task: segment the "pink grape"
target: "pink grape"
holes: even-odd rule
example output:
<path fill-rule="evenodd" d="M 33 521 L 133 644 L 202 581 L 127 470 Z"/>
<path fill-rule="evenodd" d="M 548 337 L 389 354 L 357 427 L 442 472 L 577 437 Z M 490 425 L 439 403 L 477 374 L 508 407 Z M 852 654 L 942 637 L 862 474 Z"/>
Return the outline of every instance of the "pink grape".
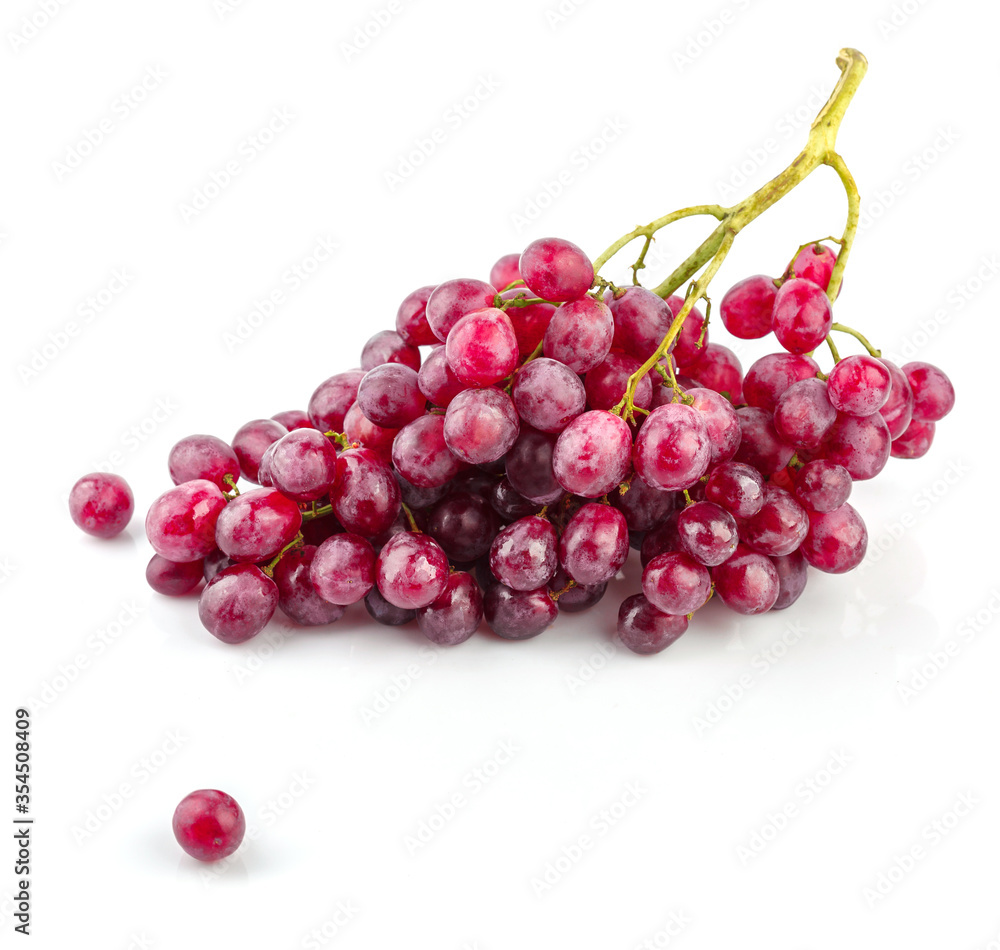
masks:
<path fill-rule="evenodd" d="M 229 644 L 242 643 L 257 635 L 269 622 L 278 604 L 279 594 L 276 584 L 254 564 L 240 563 L 219 572 L 203 589 L 199 603 L 199 618 L 207 630 L 220 640 Z"/>
<path fill-rule="evenodd" d="M 712 568 L 724 562 L 734 553 L 740 538 L 735 518 L 729 511 L 710 501 L 698 501 L 687 506 L 677 514 L 676 526 L 680 549 L 697 562 Z"/>
<path fill-rule="evenodd" d="M 249 481 L 258 483 L 258 474 L 261 458 L 268 447 L 289 432 L 284 426 L 271 419 L 258 419 L 247 423 L 238 430 L 233 439 L 231 444 L 239 463 L 242 474 Z"/>
<path fill-rule="evenodd" d="M 108 539 L 121 533 L 130 521 L 134 508 L 133 494 L 127 482 L 120 476 L 111 473 L 95 472 L 82 477 L 74 484 L 69 496 L 69 509 L 72 520 L 84 532 L 93 536 Z"/>
<path fill-rule="evenodd" d="M 426 399 L 440 408 L 447 408 L 453 398 L 468 387 L 458 379 L 448 363 L 445 346 L 438 346 L 431 351 L 418 372 L 418 387 Z"/>
<path fill-rule="evenodd" d="M 785 349 L 794 354 L 803 354 L 813 351 L 823 342 L 830 331 L 833 321 L 831 304 L 824 291 L 811 281 L 800 278 L 791 278 L 782 284 L 775 297 L 772 319 L 772 328 L 778 340 Z"/>
<path fill-rule="evenodd" d="M 489 284 L 501 291 L 521 278 L 518 266 L 520 255 L 516 252 L 503 255 L 491 268 Z"/>
<path fill-rule="evenodd" d="M 155 592 L 169 596 L 183 596 L 198 587 L 204 577 L 204 562 L 200 560 L 182 563 L 170 561 L 155 553 L 147 564 L 145 575 L 148 584 Z"/>
<path fill-rule="evenodd" d="M 367 539 L 352 533 L 339 533 L 323 541 L 316 549 L 309 567 L 309 578 L 318 596 L 324 601 L 341 606 L 346 606 L 362 600 L 375 584 L 375 550 Z"/>
<path fill-rule="evenodd" d="M 710 439 L 710 464 L 713 465 L 730 460 L 736 453 L 742 437 L 742 431 L 739 419 L 731 403 L 717 392 L 707 388 L 691 388 L 685 393 L 692 401 L 690 405 L 702 414 Z"/>
<path fill-rule="evenodd" d="M 545 333 L 557 307 L 548 303 L 533 303 L 525 305 L 510 304 L 504 311 L 512 324 L 517 342 L 520 357 L 526 357 L 533 353 L 542 342 Z M 532 299 L 531 292 L 522 286 L 500 294 L 502 300 Z"/>
<path fill-rule="evenodd" d="M 912 419 L 915 400 L 912 389 L 906 376 L 901 369 L 889 360 L 883 359 L 881 361 L 889 372 L 891 383 L 888 399 L 879 411 L 888 426 L 891 438 L 895 439 L 902 435 Z"/>
<path fill-rule="evenodd" d="M 734 336 L 740 339 L 756 339 L 766 336 L 772 330 L 772 315 L 777 288 L 773 279 L 765 275 L 754 275 L 735 284 L 723 297 L 720 307 L 721 320 L 728 331 Z"/>
<path fill-rule="evenodd" d="M 696 384 L 700 387 L 709 389 L 724 396 L 734 407 L 743 403 L 743 380 L 741 363 L 732 350 L 720 344 L 708 343 L 705 347 L 701 358 L 691 371 L 695 374 Z M 687 389 L 694 388 L 688 385 Z"/>
<path fill-rule="evenodd" d="M 443 416 L 429 413 L 409 423 L 398 432 L 392 446 L 392 460 L 397 471 L 412 484 L 418 487 L 429 488 L 443 486 L 457 475 L 462 466 L 462 461 L 450 451 L 445 441 L 444 432 L 445 421 Z"/>
<path fill-rule="evenodd" d="M 518 270 L 528 288 L 540 298 L 555 302 L 576 300 L 586 294 L 594 280 L 594 268 L 586 254 L 574 243 L 558 238 L 543 238 L 532 242 L 521 254 L 518 265 Z"/>
<path fill-rule="evenodd" d="M 602 362 L 610 350 L 614 331 L 614 323 L 610 309 L 602 302 L 589 297 L 583 297 L 558 307 L 545 332 L 543 342 L 543 352 L 546 357 L 562 362 L 579 375 L 585 373 Z"/>
<path fill-rule="evenodd" d="M 390 604 L 407 609 L 419 609 L 432 603 L 443 593 L 447 583 L 449 567 L 445 553 L 434 539 L 425 534 L 410 532 L 402 532 L 392 537 L 379 553 L 376 563 L 376 583 L 381 594 Z"/>
<path fill-rule="evenodd" d="M 591 410 L 575 418 L 558 436 L 552 456 L 552 467 L 556 480 L 566 491 L 588 498 L 594 498 L 606 494 L 623 481 L 630 469 L 631 433 L 627 425 L 621 418 L 603 410 Z"/>
<path fill-rule="evenodd" d="M 558 563 L 558 536 L 556 530 L 547 519 L 535 515 L 518 520 L 502 529 L 493 541 L 490 551 L 490 567 L 495 577 L 502 583 L 515 590 L 526 591 L 535 589 L 548 583 L 555 571 Z"/>
<path fill-rule="evenodd" d="M 932 443 L 935 431 L 935 423 L 913 419 L 903 434 L 891 442 L 891 456 L 899 458 L 914 459 L 919 458 L 926 454 Z"/>
<path fill-rule="evenodd" d="M 461 459 L 471 464 L 484 464 L 501 458 L 513 445 L 519 433 L 518 416 L 513 402 L 508 394 L 496 388 L 466 390 L 455 396 L 449 404 L 445 415 L 444 436 L 448 448 Z"/>
<path fill-rule="evenodd" d="M 770 475 L 786 466 L 795 452 L 794 447 L 784 442 L 777 433 L 773 421 L 773 416 L 765 410 L 747 406 L 737 410 L 742 432 L 741 441 L 735 457 L 737 461 L 747 463 L 766 475 Z"/>
<path fill-rule="evenodd" d="M 337 469 L 335 449 L 329 439 L 316 429 L 296 429 L 284 436 L 270 448 L 270 478 L 272 483 L 282 494 L 296 502 L 314 501 L 329 493 L 335 482 Z"/>
<path fill-rule="evenodd" d="M 696 305 L 690 310 L 675 340 L 672 352 L 676 365 L 681 371 L 694 370 L 699 367 L 709 341 L 708 333 L 705 329 L 705 316 Z M 685 299 L 675 295 L 666 300 L 675 318 L 680 313 Z"/>
<path fill-rule="evenodd" d="M 183 483 L 161 494 L 152 504 L 147 514 L 145 525 L 147 537 L 155 552 L 168 560 L 183 563 L 200 560 L 215 550 L 216 522 L 227 504 L 222 492 L 214 483 L 202 478 Z"/>
<path fill-rule="evenodd" d="M 234 481 L 240 477 L 240 462 L 230 445 L 215 436 L 200 434 L 196 434 L 181 439 L 171 449 L 168 458 L 168 466 L 171 479 L 176 484 L 196 479 L 207 479 L 225 491 L 229 491 L 229 485 L 224 481 L 227 475 Z"/>
<path fill-rule="evenodd" d="M 290 620 L 304 626 L 326 625 L 343 617 L 344 607 L 321 598 L 311 578 L 311 570 L 318 548 L 312 545 L 307 545 L 285 553 L 274 569 L 273 576 L 279 595 L 278 606 Z"/>
<path fill-rule="evenodd" d="M 796 550 L 787 555 L 781 556 L 772 556 L 771 561 L 777 572 L 779 581 L 779 593 L 771 609 L 776 610 L 784 609 L 792 605 L 800 596 L 804 590 L 807 582 L 808 563 L 800 550 Z"/>
<path fill-rule="evenodd" d="M 366 372 L 384 363 L 397 363 L 408 366 L 415 371 L 419 369 L 421 361 L 419 348 L 406 342 L 397 331 L 383 330 L 371 337 L 363 347 L 361 355 L 361 368 Z"/>
<path fill-rule="evenodd" d="M 881 415 L 876 413 L 863 417 L 841 414 L 832 428 L 822 450 L 825 458 L 845 467 L 854 481 L 871 479 L 883 469 L 890 455 L 891 443 L 888 427 Z"/>
<path fill-rule="evenodd" d="M 858 566 L 865 556 L 868 538 L 866 526 L 857 511 L 849 504 L 845 504 L 827 513 L 810 513 L 809 518 L 809 529 L 800 549 L 810 565 L 824 572 L 837 574 L 846 572 Z"/>
<path fill-rule="evenodd" d="M 429 327 L 439 342 L 445 342 L 451 330 L 461 317 L 476 310 L 493 307 L 497 292 L 493 286 L 477 279 L 461 278 L 444 282 L 436 287 L 427 301 L 425 313 Z"/>
<path fill-rule="evenodd" d="M 741 614 L 752 615 L 762 613 L 772 608 L 779 595 L 779 575 L 770 558 L 740 544 L 732 557 L 711 571 L 716 593 L 729 608 Z"/>
<path fill-rule="evenodd" d="M 582 506 L 567 523 L 559 540 L 559 563 L 568 575 L 580 585 L 593 585 L 603 583 L 612 579 L 625 564 L 629 549 L 628 527 L 623 514 L 609 505 L 590 503 Z"/>
<path fill-rule="evenodd" d="M 382 364 L 367 372 L 358 385 L 357 403 L 366 418 L 378 426 L 398 429 L 422 415 L 425 409 L 426 401 L 418 386 L 417 372 L 410 367 L 399 364 Z"/>
<path fill-rule="evenodd" d="M 470 574 L 463 571 L 455 571 L 448 576 L 445 587 L 440 596 L 427 606 L 418 610 L 416 616 L 418 627 L 427 639 L 440 646 L 452 646 L 464 642 L 476 632 L 483 618 L 483 599 L 479 586 Z"/>
<path fill-rule="evenodd" d="M 743 395 L 748 405 L 773 412 L 781 395 L 796 381 L 815 377 L 819 370 L 819 365 L 810 357 L 786 353 L 774 353 L 764 356 L 753 363 L 747 372 L 743 382 Z"/>
<path fill-rule="evenodd" d="M 517 340 L 510 320 L 504 312 L 494 307 L 471 312 L 458 320 L 448 334 L 446 346 L 446 355 L 449 364 L 458 379 L 469 386 L 482 387 L 491 385 L 511 374 L 517 366 L 519 353 Z"/>
<path fill-rule="evenodd" d="M 496 635 L 509 640 L 520 640 L 529 639 L 539 635 L 555 621 L 559 611 L 545 587 L 530 591 L 516 591 L 500 583 L 494 583 L 484 593 L 484 614 L 487 622 Z"/>
<path fill-rule="evenodd" d="M 955 393 L 953 385 L 947 375 L 933 364 L 917 361 L 905 364 L 902 368 L 914 395 L 913 419 L 923 422 L 937 422 L 951 411 L 955 402 Z"/>
<path fill-rule="evenodd" d="M 642 590 L 649 603 L 666 614 L 686 615 L 693 613 L 706 603 L 711 593 L 711 581 L 708 569 L 685 553 L 669 552 L 654 557 L 645 567 L 642 577 Z"/>
<path fill-rule="evenodd" d="M 260 562 L 272 558 L 295 538 L 303 521 L 297 504 L 273 488 L 260 488 L 243 493 L 231 501 L 220 513 L 216 525 L 215 538 L 216 546 L 236 562 Z"/>
<path fill-rule="evenodd" d="M 344 417 L 351 406 L 357 399 L 358 387 L 365 374 L 361 369 L 354 369 L 332 376 L 319 385 L 310 398 L 308 408 L 309 416 L 315 428 L 324 433 L 331 431 L 339 433 L 343 431 Z"/>
<path fill-rule="evenodd" d="M 362 448 L 344 450 L 338 458 L 336 487 L 331 497 L 334 514 L 346 530 L 367 537 L 377 536 L 389 527 L 400 512 L 401 501 L 399 487 L 389 466 L 373 450 Z"/>
<path fill-rule="evenodd" d="M 855 355 L 842 358 L 830 372 L 827 384 L 829 399 L 833 406 L 839 411 L 858 416 L 867 416 L 881 409 L 889 398 L 892 379 L 888 368 L 878 359 L 865 355 Z"/>
<path fill-rule="evenodd" d="M 612 346 L 623 351 L 641 363 L 654 353 L 669 330 L 675 315 L 663 299 L 650 291 L 640 287 L 631 287 L 618 299 L 611 298 L 610 307 L 614 321 L 614 333 Z"/>
<path fill-rule="evenodd" d="M 343 421 L 343 434 L 350 444 L 356 443 L 375 452 L 385 461 L 391 461 L 392 446 L 396 436 L 400 430 L 393 428 L 386 428 L 376 425 L 366 418 L 360 407 L 355 401 L 348 410 Z"/>
<path fill-rule="evenodd" d="M 426 305 L 435 286 L 424 286 L 410 293 L 398 307 L 395 324 L 396 331 L 407 344 L 414 347 L 436 343 L 438 339 L 431 329 L 426 318 Z"/>
<path fill-rule="evenodd" d="M 803 507 L 812 512 L 825 513 L 841 506 L 850 496 L 853 482 L 849 473 L 843 466 L 825 459 L 816 459 L 807 463 L 799 470 L 794 487 L 794 495 Z"/>
<path fill-rule="evenodd" d="M 816 284 L 825 292 L 828 288 L 837 257 L 836 253 L 827 246 L 817 242 L 802 248 L 789 268 L 787 276 L 792 276 L 808 280 Z"/>
<path fill-rule="evenodd" d="M 779 398 L 774 411 L 773 423 L 775 431 L 781 440 L 794 446 L 817 448 L 830 432 L 837 419 L 837 410 L 830 401 L 827 384 L 815 377 L 794 382 Z"/>
<path fill-rule="evenodd" d="M 756 515 L 741 522 L 739 531 L 743 542 L 752 550 L 772 556 L 781 556 L 789 554 L 800 546 L 809 528 L 809 514 L 787 490 L 773 485 L 768 485 L 765 496 L 765 503 Z"/>
<path fill-rule="evenodd" d="M 587 396 L 584 385 L 573 371 L 558 361 L 546 358 L 537 358 L 523 366 L 515 375 L 511 394 L 517 411 L 521 419 L 529 425 L 543 432 L 561 432 L 571 420 L 585 411 Z"/>
<path fill-rule="evenodd" d="M 585 379 L 586 401 L 591 409 L 609 410 L 615 407 L 624 396 L 629 377 L 640 369 L 639 361 L 627 354 L 612 350 L 601 363 L 587 372 Z M 652 400 L 652 381 L 648 373 L 639 380 L 633 398 L 633 404 L 640 408 L 649 408 Z"/>
<path fill-rule="evenodd" d="M 711 441 L 704 414 L 692 407 L 681 403 L 672 403 L 655 408 L 645 419 L 636 438 L 633 454 L 634 468 L 646 483 L 662 489 L 677 490 L 689 486 L 703 475 L 707 469 L 711 458 Z"/>
<path fill-rule="evenodd" d="M 290 432 L 295 429 L 304 428 L 314 428 L 307 412 L 303 410 L 294 409 L 275 413 L 271 418 L 285 427 Z"/>

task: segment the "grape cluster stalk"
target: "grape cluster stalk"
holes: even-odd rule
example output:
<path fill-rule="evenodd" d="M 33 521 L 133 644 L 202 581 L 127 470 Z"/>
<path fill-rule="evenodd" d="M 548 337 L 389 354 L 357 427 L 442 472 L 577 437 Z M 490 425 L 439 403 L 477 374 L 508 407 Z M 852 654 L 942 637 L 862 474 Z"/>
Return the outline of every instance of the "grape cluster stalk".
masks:
<path fill-rule="evenodd" d="M 868 65 L 859 51 L 840 52 L 841 79 L 812 126 L 806 147 L 787 169 L 737 206 L 699 205 L 675 211 L 624 235 L 593 261 L 568 239 L 542 238 L 494 263 L 488 279 L 458 278 L 414 290 L 399 305 L 394 326 L 366 342 L 358 365 L 319 383 L 305 408 L 246 422 L 229 442 L 202 433 L 182 439 L 170 452 L 168 470 L 174 485 L 153 502 L 145 522 L 154 554 L 145 573 L 154 591 L 178 597 L 200 589 L 198 613 L 205 628 L 224 643 L 241 643 L 260 633 L 278 609 L 300 625 L 330 625 L 358 602 L 381 625 L 415 624 L 434 644 L 458 645 L 486 624 L 501 639 L 537 637 L 564 614 L 596 605 L 635 549 L 642 564 L 641 588 L 619 606 L 616 636 L 636 654 L 659 653 L 685 632 L 693 615 L 713 597 L 747 616 L 787 608 L 803 593 L 811 569 L 836 574 L 854 569 L 865 556 L 868 531 L 850 500 L 853 484 L 877 476 L 891 457 L 915 459 L 925 454 L 956 396 L 947 375 L 929 363 L 892 364 L 857 331 L 833 319 L 858 223 L 860 200 L 852 176 L 836 147 L 837 130 Z M 774 336 L 778 348 L 744 370 L 732 350 L 717 341 L 708 289 L 741 230 L 822 165 L 836 172 L 848 197 L 844 234 L 800 245 L 779 276 L 749 275 L 721 297 L 716 311 L 725 329 L 739 340 Z M 651 242 L 663 227 L 696 214 L 717 220 L 712 233 L 656 287 L 638 283 Z M 92 474 L 70 496 L 75 521 L 91 533 L 107 536 L 123 528 L 132 507 L 127 487 Z M 616 285 L 599 274 L 619 250 L 642 240 L 630 287 Z M 852 336 L 866 352 L 841 357 L 834 334 Z"/>

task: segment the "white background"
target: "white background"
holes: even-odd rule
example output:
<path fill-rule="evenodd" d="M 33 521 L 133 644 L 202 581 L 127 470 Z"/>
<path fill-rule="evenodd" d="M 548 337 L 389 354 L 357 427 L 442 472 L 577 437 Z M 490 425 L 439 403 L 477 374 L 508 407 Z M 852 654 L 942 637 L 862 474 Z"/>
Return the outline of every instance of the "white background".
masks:
<path fill-rule="evenodd" d="M 347 48 L 386 3 L 69 1 L 47 23 L 40 0 L 9 0 L 0 15 L 3 152 L 0 182 L 0 302 L 5 335 L 2 382 L 8 432 L 3 477 L 3 754 L 13 758 L 13 709 L 33 702 L 34 934 L 37 947 L 290 947 L 331 945 L 347 947 L 516 948 L 674 946 L 987 948 L 1000 938 L 1000 772 L 997 765 L 995 436 L 985 408 L 995 400 L 997 257 L 996 5 L 971 2 L 588 2 L 483 4 L 402 0 L 364 48 Z M 293 631 L 276 621 L 255 642 L 226 647 L 200 628 L 194 598 L 170 602 L 145 588 L 143 513 L 169 482 L 164 459 L 174 440 L 195 431 L 230 437 L 244 421 L 304 404 L 322 378 L 356 364 L 363 340 L 392 323 L 398 303 L 412 288 L 456 276 L 487 276 L 495 258 L 547 233 L 569 237 L 594 254 L 635 225 L 691 202 L 735 202 L 791 161 L 836 77 L 835 54 L 845 44 L 863 49 L 872 65 L 839 136 L 864 198 L 865 220 L 835 313 L 896 358 L 937 362 L 955 378 L 959 403 L 924 460 L 897 462 L 853 493 L 872 533 L 869 560 L 853 576 L 813 576 L 804 597 L 788 612 L 743 620 L 712 604 L 673 648 L 651 659 L 610 650 L 617 603 L 638 588 L 634 567 L 590 615 L 564 618 L 537 640 L 509 644 L 484 632 L 454 651 L 429 650 L 416 629 L 377 628 L 359 608 L 326 631 Z M 798 244 L 842 229 L 845 207 L 833 174 L 822 171 L 740 236 L 715 291 L 758 271 L 778 274 Z M 257 836 L 216 876 L 180 852 L 169 830 L 174 804 L 195 787 L 222 787 L 240 801 Z M 78 476 L 109 464 L 134 486 L 137 513 L 126 534 L 110 544 L 86 537 L 69 522 L 65 497 Z M 654 283 L 694 247 L 705 226 L 690 221 L 662 236 L 645 274 Z M 129 284 L 86 326 L 77 311 L 119 271 Z M 244 340 L 227 345 L 260 300 L 284 288 L 285 301 Z M 240 172 L 198 215 L 182 210 L 232 160 Z M 463 803 L 424 846 L 407 844 L 457 794 Z M 248 144 L 278 109 L 293 116 L 264 149 Z M 11 932 L 12 858 L 5 857 L 0 893 L 4 930 Z M 418 166 L 400 165 L 437 128 L 444 132 Z M 321 239 L 339 246 L 326 264 L 308 260 Z M 293 293 L 283 277 L 294 265 L 313 271 Z M 31 15 L 43 25 L 23 43 L 15 38 Z M 621 279 L 631 258 L 624 253 L 605 274 Z M 139 103 L 130 91 L 146 75 L 152 88 Z M 744 367 L 765 350 L 745 344 Z M 544 197 L 563 171 L 562 193 Z M 0 814 L 14 813 L 9 787 Z"/>

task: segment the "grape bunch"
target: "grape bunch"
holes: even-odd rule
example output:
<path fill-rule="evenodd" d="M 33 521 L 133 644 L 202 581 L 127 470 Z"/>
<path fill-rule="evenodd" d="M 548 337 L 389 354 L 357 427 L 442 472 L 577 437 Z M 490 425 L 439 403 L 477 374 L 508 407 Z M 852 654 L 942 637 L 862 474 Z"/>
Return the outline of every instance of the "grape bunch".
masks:
<path fill-rule="evenodd" d="M 853 483 L 876 476 L 891 456 L 916 459 L 929 449 L 937 422 L 953 407 L 954 389 L 943 371 L 920 361 L 899 367 L 874 355 L 839 356 L 828 375 L 813 356 L 835 327 L 828 287 L 838 255 L 824 243 L 805 245 L 779 279 L 759 274 L 736 283 L 720 301 L 721 323 L 737 339 L 757 339 L 773 333 L 781 349 L 754 362 L 745 374 L 732 349 L 709 339 L 707 315 L 677 295 L 665 299 L 638 285 L 622 288 L 600 278 L 585 253 L 570 241 L 546 237 L 495 262 L 488 281 L 465 277 L 419 288 L 402 300 L 393 329 L 378 332 L 363 346 L 359 367 L 335 374 L 317 386 L 305 408 L 247 422 L 229 443 L 209 435 L 191 435 L 174 445 L 167 463 L 174 486 L 152 502 L 145 530 L 155 552 L 145 574 L 154 591 L 175 596 L 201 589 L 198 615 L 209 632 L 226 643 L 242 643 L 260 632 L 278 609 L 298 625 L 330 624 L 358 601 L 379 624 L 416 623 L 427 638 L 440 646 L 462 643 L 485 622 L 500 637 L 516 641 L 540 635 L 562 613 L 596 605 L 635 549 L 642 564 L 641 590 L 621 602 L 616 633 L 625 646 L 641 655 L 660 652 L 686 631 L 691 616 L 713 596 L 741 615 L 784 609 L 802 595 L 809 569 L 841 574 L 860 564 L 868 543 L 865 524 L 849 500 Z"/>

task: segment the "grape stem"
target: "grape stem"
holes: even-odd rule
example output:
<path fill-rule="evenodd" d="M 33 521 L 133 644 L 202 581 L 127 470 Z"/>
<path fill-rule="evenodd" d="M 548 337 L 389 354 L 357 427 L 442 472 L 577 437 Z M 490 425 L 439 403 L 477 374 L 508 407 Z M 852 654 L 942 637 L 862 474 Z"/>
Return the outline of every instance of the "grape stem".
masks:
<path fill-rule="evenodd" d="M 879 358 L 881 355 L 881 351 L 873 346 L 862 333 L 856 330 L 843 324 L 834 322 L 830 329 L 842 332 L 852 336 L 860 342 L 867 350 L 872 357 Z M 835 360 L 839 362 L 839 356 L 835 356 Z M 835 350 L 831 342 L 831 348 Z"/>
<path fill-rule="evenodd" d="M 667 298 L 701 271 L 701 275 L 691 283 L 682 306 L 657 349 L 629 379 L 624 397 L 611 411 L 629 421 L 634 419 L 634 393 L 639 382 L 669 350 L 688 316 L 700 300 L 708 300 L 707 289 L 742 229 L 783 198 L 820 166 L 829 166 L 838 176 L 847 193 L 848 212 L 837 261 L 831 276 L 827 293 L 831 302 L 836 298 L 857 230 L 860 214 L 860 197 L 854 180 L 844 160 L 836 150 L 836 137 L 847 109 L 867 70 L 867 60 L 857 49 L 845 48 L 838 53 L 837 62 L 842 72 L 832 94 L 812 124 L 806 146 L 787 168 L 740 203 L 726 209 L 718 205 L 698 205 L 672 212 L 619 238 L 595 260 L 595 273 L 629 243 L 641 237 L 645 239 L 642 251 L 633 268 L 634 275 L 644 264 L 645 253 L 656 232 L 675 221 L 698 215 L 714 216 L 719 223 L 699 247 L 652 291 L 661 297 Z"/>
<path fill-rule="evenodd" d="M 294 539 L 281 549 L 275 557 L 269 562 L 260 568 L 263 573 L 269 578 L 273 577 L 273 572 L 283 556 L 290 550 L 300 547 L 304 544 L 304 538 L 300 531 Z"/>

